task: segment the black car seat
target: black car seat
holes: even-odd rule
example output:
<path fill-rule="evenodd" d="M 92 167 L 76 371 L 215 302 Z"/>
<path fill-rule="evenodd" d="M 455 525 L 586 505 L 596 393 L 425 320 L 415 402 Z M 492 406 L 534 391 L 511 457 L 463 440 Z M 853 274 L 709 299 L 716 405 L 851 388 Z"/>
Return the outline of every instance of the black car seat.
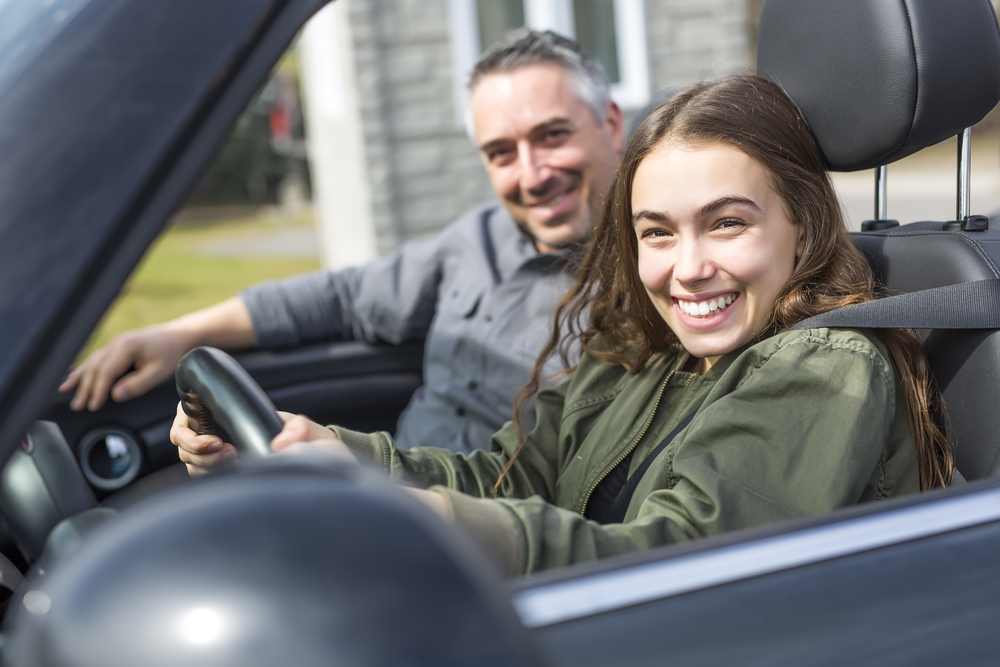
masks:
<path fill-rule="evenodd" d="M 760 73 L 777 81 L 799 105 L 815 136 L 831 171 L 853 171 L 886 165 L 957 134 L 982 119 L 1000 101 L 1000 33 L 992 4 L 983 0 L 765 0 L 760 20 L 757 65 Z M 1000 332 L 987 330 L 938 330 L 927 332 L 925 342 L 950 414 L 949 437 L 955 448 L 957 469 L 968 480 L 1000 475 L 1000 391 Z M 1000 230 L 990 230 L 985 217 L 969 218 L 961 231 L 962 221 L 923 221 L 853 234 L 855 241 L 870 259 L 879 277 L 890 293 L 906 293 L 970 281 L 1000 278 Z"/>

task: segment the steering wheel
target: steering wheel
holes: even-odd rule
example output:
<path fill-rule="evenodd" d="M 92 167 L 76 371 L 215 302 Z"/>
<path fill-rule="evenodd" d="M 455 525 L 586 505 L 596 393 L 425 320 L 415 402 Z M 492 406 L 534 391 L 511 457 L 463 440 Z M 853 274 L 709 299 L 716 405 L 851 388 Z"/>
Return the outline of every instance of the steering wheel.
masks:
<path fill-rule="evenodd" d="M 72 552 L 84 535 L 115 512 L 100 507 L 59 427 L 55 423 L 40 421 L 30 427 L 20 448 L 0 470 L 0 509 L 14 541 L 28 562 L 33 562 L 45 552 L 55 557 Z M 269 442 L 284 426 L 268 397 L 244 369 L 229 355 L 217 349 L 202 347 L 191 351 L 181 361 L 176 372 L 177 389 L 192 428 L 200 434 L 213 433 L 234 444 L 243 460 L 253 460 L 270 452 Z M 4 556 L 0 555 L 0 579 L 8 583 L 12 580 Z"/>
<path fill-rule="evenodd" d="M 244 368 L 227 353 L 213 347 L 199 347 L 187 353 L 180 361 L 175 374 L 177 389 L 184 411 L 188 415 L 191 428 L 199 434 L 217 435 L 235 446 L 242 460 L 253 460 L 270 453 L 270 442 L 283 426 L 272 402 Z"/>

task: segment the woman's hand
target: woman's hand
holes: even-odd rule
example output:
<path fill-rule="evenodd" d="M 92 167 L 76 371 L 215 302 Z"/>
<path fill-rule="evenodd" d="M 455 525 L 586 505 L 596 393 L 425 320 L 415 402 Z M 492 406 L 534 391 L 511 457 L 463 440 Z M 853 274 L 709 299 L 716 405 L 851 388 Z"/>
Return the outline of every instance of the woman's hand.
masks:
<path fill-rule="evenodd" d="M 309 420 L 301 415 L 297 416 L 280 412 L 278 414 L 285 423 L 284 429 L 271 441 L 272 450 L 277 454 L 321 452 L 335 456 L 348 457 L 352 460 L 356 460 L 354 454 L 340 441 L 332 430 Z M 450 508 L 443 494 L 434 491 L 411 488 L 402 489 L 449 523 L 452 519 Z"/>
<path fill-rule="evenodd" d="M 204 474 L 217 466 L 236 460 L 237 454 L 235 447 L 213 435 L 197 435 L 188 425 L 188 418 L 179 403 L 170 434 L 170 441 L 177 446 L 180 460 L 185 463 L 189 474 L 193 476 Z M 276 455 L 290 455 L 300 453 L 322 453 L 356 460 L 355 456 L 339 439 L 333 431 L 302 416 L 278 411 L 278 415 L 284 423 L 283 430 L 271 441 L 271 448 Z M 452 518 L 449 505 L 443 495 L 434 491 L 411 488 L 404 488 L 405 492 L 424 504 L 446 521 L 451 522 Z"/>
<path fill-rule="evenodd" d="M 453 518 L 450 507 L 444 495 L 436 491 L 407 487 L 402 487 L 403 490 L 430 509 L 447 523 L 453 523 Z"/>
<path fill-rule="evenodd" d="M 199 435 L 190 428 L 188 419 L 179 402 L 169 439 L 178 449 L 179 458 L 186 465 L 189 475 L 196 476 L 204 474 L 213 468 L 237 460 L 237 448 L 214 435 Z M 319 452 L 356 460 L 352 452 L 338 439 L 333 431 L 302 416 L 278 411 L 278 415 L 286 425 L 271 442 L 273 452 L 285 455 L 300 453 Z"/>
<path fill-rule="evenodd" d="M 170 431 L 170 440 L 178 449 L 179 458 L 186 465 L 189 475 L 193 476 L 202 475 L 219 465 L 235 460 L 238 456 L 235 447 L 231 444 L 225 443 L 216 435 L 198 435 L 189 426 L 189 419 L 178 402 L 177 412 Z"/>
<path fill-rule="evenodd" d="M 285 412 L 278 412 L 279 417 L 285 422 L 283 429 L 271 442 L 272 451 L 283 455 L 290 454 L 319 452 L 327 454 L 356 460 L 354 454 L 343 444 L 332 430 L 314 422 L 301 415 L 295 415 Z"/>

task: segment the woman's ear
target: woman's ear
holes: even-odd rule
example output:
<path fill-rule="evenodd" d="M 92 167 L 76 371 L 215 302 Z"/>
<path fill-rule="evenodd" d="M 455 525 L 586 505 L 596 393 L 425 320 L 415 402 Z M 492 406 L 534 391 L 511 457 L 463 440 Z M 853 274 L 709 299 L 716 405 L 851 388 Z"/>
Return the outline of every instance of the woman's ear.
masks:
<path fill-rule="evenodd" d="M 805 249 L 806 237 L 804 226 L 799 225 L 795 254 L 795 263 L 797 265 Z"/>

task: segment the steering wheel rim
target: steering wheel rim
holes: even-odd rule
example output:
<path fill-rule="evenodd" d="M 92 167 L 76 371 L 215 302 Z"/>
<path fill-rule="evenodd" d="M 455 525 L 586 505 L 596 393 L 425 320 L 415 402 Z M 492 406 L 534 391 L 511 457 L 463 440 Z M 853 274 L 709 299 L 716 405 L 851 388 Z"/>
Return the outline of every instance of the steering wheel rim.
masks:
<path fill-rule="evenodd" d="M 275 407 L 265 393 L 244 368 L 227 353 L 213 347 L 199 347 L 187 353 L 179 362 L 175 375 L 178 393 L 184 410 L 192 422 L 192 428 L 200 433 L 211 433 L 228 439 L 236 448 L 242 460 L 253 460 L 271 453 L 270 442 L 282 428 L 283 423 L 276 413 Z M 225 433 L 218 433 L 220 427 Z"/>

